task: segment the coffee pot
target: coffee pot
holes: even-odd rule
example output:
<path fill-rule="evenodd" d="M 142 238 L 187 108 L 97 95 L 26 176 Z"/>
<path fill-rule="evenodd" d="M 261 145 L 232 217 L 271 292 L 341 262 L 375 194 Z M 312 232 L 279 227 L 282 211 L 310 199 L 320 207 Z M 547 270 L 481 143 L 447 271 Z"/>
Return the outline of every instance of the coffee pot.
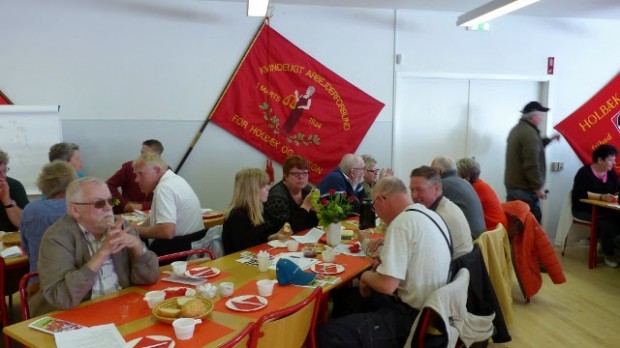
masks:
<path fill-rule="evenodd" d="M 376 217 L 372 201 L 371 199 L 363 199 L 360 206 L 359 228 L 361 229 L 374 228 L 375 226 Z"/>

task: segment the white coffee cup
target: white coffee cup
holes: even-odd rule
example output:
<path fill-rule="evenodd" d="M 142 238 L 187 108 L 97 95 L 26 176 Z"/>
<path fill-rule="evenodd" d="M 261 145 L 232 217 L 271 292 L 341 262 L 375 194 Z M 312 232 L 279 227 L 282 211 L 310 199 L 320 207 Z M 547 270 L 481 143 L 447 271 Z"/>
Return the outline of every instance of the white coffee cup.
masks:
<path fill-rule="evenodd" d="M 180 275 L 184 275 L 187 269 L 187 262 L 185 261 L 176 261 L 171 263 L 172 271 L 174 274 L 180 276 Z"/>
<path fill-rule="evenodd" d="M 329 249 L 325 249 L 322 253 L 322 258 L 324 262 L 330 263 L 334 262 L 336 255 L 336 253 L 333 248 L 332 250 L 331 248 Z"/>
<path fill-rule="evenodd" d="M 298 249 L 300 243 L 297 241 L 293 239 L 294 240 L 289 240 L 285 242 L 288 251 L 292 252 L 296 252 Z"/>
<path fill-rule="evenodd" d="M 175 335 L 178 340 L 187 340 L 193 337 L 195 325 L 203 322 L 199 319 L 185 318 L 180 318 L 173 321 L 172 323 Z"/>
<path fill-rule="evenodd" d="M 164 301 L 166 295 L 165 291 L 150 291 L 145 294 L 144 301 L 147 301 L 148 307 L 152 309 L 153 308 L 158 304 Z"/>
<path fill-rule="evenodd" d="M 219 289 L 220 295 L 223 297 L 228 297 L 232 295 L 234 291 L 234 283 L 230 282 L 222 282 L 221 284 L 220 282 Z"/>
<path fill-rule="evenodd" d="M 264 280 L 259 280 L 256 282 L 258 290 L 259 295 L 265 297 L 271 296 L 272 295 L 275 282 L 274 280 L 266 279 L 262 279 Z"/>

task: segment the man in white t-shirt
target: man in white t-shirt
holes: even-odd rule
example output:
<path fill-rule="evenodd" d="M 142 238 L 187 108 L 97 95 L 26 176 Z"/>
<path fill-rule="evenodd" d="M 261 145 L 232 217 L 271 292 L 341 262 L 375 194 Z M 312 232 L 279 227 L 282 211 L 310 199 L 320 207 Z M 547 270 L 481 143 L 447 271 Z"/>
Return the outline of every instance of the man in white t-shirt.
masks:
<path fill-rule="evenodd" d="M 378 181 L 372 191 L 373 205 L 378 215 L 388 226 L 378 264 L 373 270 L 364 272 L 360 279 L 359 294 L 366 299 L 362 313 L 355 313 L 333 319 L 320 328 L 317 334 L 319 347 L 390 347 L 403 346 L 409 334 L 412 325 L 426 298 L 434 291 L 447 283 L 451 259 L 450 238 L 446 225 L 439 216 L 422 205 L 413 203 L 410 194 L 402 181 L 394 177 L 387 177 Z"/>
<path fill-rule="evenodd" d="M 136 181 L 144 193 L 154 192 L 151 209 L 150 218 L 146 224 L 136 227 L 142 238 L 147 238 L 152 240 L 149 246 L 156 254 L 163 255 L 191 249 L 191 242 L 202 238 L 205 234 L 199 199 L 189 184 L 181 177 L 175 174 L 157 153 L 142 154 L 133 164 Z"/>

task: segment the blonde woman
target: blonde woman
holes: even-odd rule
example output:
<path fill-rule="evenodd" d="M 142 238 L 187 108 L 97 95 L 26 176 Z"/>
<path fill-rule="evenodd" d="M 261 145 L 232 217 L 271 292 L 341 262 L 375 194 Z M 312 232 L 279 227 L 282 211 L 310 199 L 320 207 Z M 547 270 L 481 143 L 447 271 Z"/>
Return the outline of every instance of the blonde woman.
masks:
<path fill-rule="evenodd" d="M 249 248 L 266 242 L 275 239 L 285 239 L 292 233 L 283 231 L 282 228 L 279 232 L 276 227 L 268 227 L 263 217 L 263 205 L 267 200 L 269 193 L 269 179 L 264 170 L 256 168 L 252 168 L 242 170 L 236 174 L 235 179 L 234 191 L 232 201 L 228 209 L 225 214 L 225 221 L 223 227 L 222 237 L 225 254 L 229 254 Z"/>

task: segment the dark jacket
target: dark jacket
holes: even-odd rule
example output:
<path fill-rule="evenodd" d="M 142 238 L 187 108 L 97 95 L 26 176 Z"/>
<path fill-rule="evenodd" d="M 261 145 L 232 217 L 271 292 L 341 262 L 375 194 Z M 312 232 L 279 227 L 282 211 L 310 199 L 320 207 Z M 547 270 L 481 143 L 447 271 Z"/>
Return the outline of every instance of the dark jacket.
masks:
<path fill-rule="evenodd" d="M 512 189 L 519 189 L 529 191 L 534 191 L 539 189 L 545 184 L 546 168 L 546 162 L 544 148 L 551 140 L 541 137 L 538 129 L 530 122 L 522 118 L 518 123 L 510 132 L 507 140 L 504 183 L 507 188 Z"/>

